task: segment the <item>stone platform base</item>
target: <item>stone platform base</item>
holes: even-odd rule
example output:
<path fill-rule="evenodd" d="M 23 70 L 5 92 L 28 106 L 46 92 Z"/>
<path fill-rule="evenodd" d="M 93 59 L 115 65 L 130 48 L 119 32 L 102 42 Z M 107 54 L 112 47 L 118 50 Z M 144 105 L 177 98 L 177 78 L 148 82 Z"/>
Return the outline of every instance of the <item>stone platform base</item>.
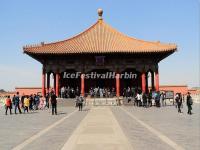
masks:
<path fill-rule="evenodd" d="M 85 105 L 88 106 L 116 106 L 122 104 L 122 100 L 119 98 L 115 97 L 113 98 L 86 98 L 86 100 Z"/>

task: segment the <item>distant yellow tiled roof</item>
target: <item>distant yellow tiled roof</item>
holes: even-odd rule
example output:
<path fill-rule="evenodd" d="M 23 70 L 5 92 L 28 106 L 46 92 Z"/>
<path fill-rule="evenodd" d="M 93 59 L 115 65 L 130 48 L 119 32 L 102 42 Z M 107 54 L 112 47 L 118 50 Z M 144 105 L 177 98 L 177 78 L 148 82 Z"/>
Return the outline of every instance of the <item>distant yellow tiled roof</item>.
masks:
<path fill-rule="evenodd" d="M 178 47 L 174 44 L 165 44 L 158 42 L 152 42 L 141 40 L 135 38 L 129 37 L 119 32 L 110 26 L 106 23 L 105 23 L 103 19 L 99 19 L 96 23 L 86 30 L 78 35 L 68 39 L 62 41 L 51 43 L 45 44 L 47 43 L 41 43 L 40 45 L 34 46 L 26 46 L 23 48 L 25 53 L 42 54 L 73 54 L 80 53 L 78 54 L 85 53 L 143 53 L 160 52 L 175 51 Z"/>

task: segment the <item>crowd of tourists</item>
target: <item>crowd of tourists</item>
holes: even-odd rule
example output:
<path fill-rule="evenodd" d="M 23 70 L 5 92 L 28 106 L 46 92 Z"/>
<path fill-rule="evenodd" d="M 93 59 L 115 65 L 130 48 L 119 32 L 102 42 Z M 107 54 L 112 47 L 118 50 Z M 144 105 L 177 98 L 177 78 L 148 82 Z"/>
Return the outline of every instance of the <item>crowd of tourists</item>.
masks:
<path fill-rule="evenodd" d="M 143 107 L 148 108 L 146 107 L 151 107 L 153 104 L 153 100 L 156 107 L 160 107 L 162 103 L 162 106 L 166 106 L 165 94 L 162 92 L 163 93 L 152 91 L 151 91 L 147 93 L 145 93 L 138 89 L 134 88 L 127 87 L 129 88 L 125 89 L 127 88 L 124 88 L 123 93 L 123 98 L 124 96 L 126 100 L 127 98 L 127 102 L 130 103 L 132 100 L 134 105 L 134 106 Z"/>
<path fill-rule="evenodd" d="M 150 92 L 146 93 L 145 93 L 140 90 L 133 88 L 127 87 L 129 88 L 124 88 L 123 92 L 123 96 L 127 101 L 129 104 L 132 100 L 134 106 L 140 107 L 144 107 L 146 108 L 151 107 L 153 106 L 153 102 L 156 107 L 159 107 L 163 106 L 163 107 L 167 105 L 167 101 L 165 93 L 163 92 L 157 91 L 159 92 L 153 91 L 151 90 Z M 181 109 L 183 108 L 183 104 L 185 101 L 185 96 L 180 93 L 176 93 L 175 98 L 175 105 L 178 110 L 178 113 L 182 113 Z M 192 110 L 193 101 L 191 96 L 189 92 L 188 91 L 186 98 L 186 105 L 188 109 L 188 111 L 187 113 L 191 115 L 192 114 L 191 110 Z"/>
<path fill-rule="evenodd" d="M 116 96 L 116 92 L 114 87 L 112 88 L 104 88 L 96 87 L 92 87 L 89 89 L 89 93 L 86 94 L 89 95 L 92 97 L 97 97 L 95 98 L 102 97 L 100 98 L 107 97 L 112 97 Z M 61 89 L 60 94 L 61 98 L 75 98 L 76 96 L 80 96 L 80 91 L 78 87 L 76 88 L 63 86 Z"/>
<path fill-rule="evenodd" d="M 80 91 L 78 87 L 77 88 L 69 87 L 71 86 L 65 87 L 67 86 L 63 86 L 61 89 L 60 94 L 61 98 L 74 98 L 79 95 L 80 95 Z"/>
<path fill-rule="evenodd" d="M 33 111 L 41 109 L 49 109 L 51 105 L 52 113 L 52 115 L 57 115 L 57 99 L 56 101 L 57 96 L 55 94 L 54 90 L 52 89 L 50 93 L 47 93 L 45 97 L 42 97 L 37 94 L 25 95 L 20 96 L 18 92 L 17 93 L 17 94 L 12 97 L 8 96 L 7 97 L 5 101 L 5 115 L 7 115 L 9 109 L 10 114 L 12 114 L 12 110 L 14 106 L 14 112 L 15 114 L 22 113 L 28 113 L 29 111 Z M 163 107 L 167 105 L 166 100 L 166 96 L 164 92 L 159 92 L 151 91 L 147 93 L 145 93 L 138 89 L 127 87 L 129 88 L 124 88 L 123 92 L 123 96 L 125 100 L 127 100 L 128 103 L 132 102 L 134 106 L 147 108 L 150 107 L 154 106 L 159 107 L 163 106 Z M 69 87 L 67 88 L 63 87 L 62 89 L 61 87 L 61 96 L 62 98 L 69 97 L 73 96 L 72 97 L 76 98 L 76 107 L 78 107 L 80 112 L 82 110 L 84 100 L 84 96 L 80 96 L 80 91 L 77 87 L 75 91 L 74 89 Z M 98 88 L 90 88 L 89 95 L 92 97 L 112 97 L 116 96 L 115 88 L 102 88 L 96 87 Z M 178 111 L 178 113 L 182 113 L 181 109 L 183 108 L 183 104 L 185 101 L 185 96 L 180 93 L 176 93 L 175 98 L 175 105 Z M 193 113 L 191 112 L 193 103 L 192 98 L 189 92 L 188 91 L 186 98 L 186 104 L 188 108 L 188 112 L 187 113 L 191 115 Z"/>
<path fill-rule="evenodd" d="M 6 97 L 5 102 L 5 115 L 7 115 L 9 110 L 10 114 L 12 114 L 12 110 L 14 107 L 14 114 L 22 114 L 22 112 L 25 113 L 29 113 L 30 111 L 41 110 L 50 108 L 50 104 L 51 105 L 52 111 L 52 115 L 57 114 L 57 102 L 56 98 L 57 98 L 54 92 L 55 91 L 51 91 L 50 93 L 45 96 L 47 97 L 42 97 L 37 94 L 25 95 L 20 96 L 18 91 L 12 98 L 12 100 L 10 96 L 8 96 Z"/>
<path fill-rule="evenodd" d="M 116 96 L 116 92 L 114 87 L 110 88 L 106 88 L 94 87 L 96 88 L 91 87 L 89 91 L 89 95 L 92 97 L 98 97 L 96 98 L 100 97 L 101 98 L 106 97 L 109 98 L 107 97 L 111 98 L 115 96 Z"/>

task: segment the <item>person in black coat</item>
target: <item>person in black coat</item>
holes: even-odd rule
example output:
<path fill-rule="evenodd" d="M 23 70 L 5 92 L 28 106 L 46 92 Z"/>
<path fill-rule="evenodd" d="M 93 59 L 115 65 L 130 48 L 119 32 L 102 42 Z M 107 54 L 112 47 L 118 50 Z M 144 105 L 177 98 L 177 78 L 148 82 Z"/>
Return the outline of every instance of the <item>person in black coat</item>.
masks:
<path fill-rule="evenodd" d="M 54 92 L 51 94 L 51 99 L 52 111 L 52 115 L 54 115 L 54 112 L 56 116 L 57 114 L 57 98 L 56 100 L 57 97 Z"/>
<path fill-rule="evenodd" d="M 20 101 L 19 92 L 17 92 L 17 94 L 14 99 L 15 113 L 16 114 L 17 114 L 16 110 L 17 112 L 17 108 L 20 114 L 22 113 L 20 107 Z"/>
<path fill-rule="evenodd" d="M 152 91 L 150 91 L 148 95 L 148 107 L 151 107 L 152 105 Z"/>
<path fill-rule="evenodd" d="M 83 103 L 84 99 L 83 96 L 79 96 L 81 97 L 78 97 L 78 105 L 79 111 L 82 111 Z"/>
<path fill-rule="evenodd" d="M 178 113 L 182 113 L 181 112 L 182 98 L 181 93 L 179 93 L 177 99 Z"/>
<path fill-rule="evenodd" d="M 186 112 L 190 115 L 193 113 L 191 112 L 193 103 L 192 98 L 190 95 L 190 93 L 188 92 L 186 100 L 186 104 L 188 108 L 188 112 Z"/>
<path fill-rule="evenodd" d="M 147 94 L 145 93 L 144 92 L 142 96 L 143 102 L 143 107 L 146 107 L 147 109 Z"/>

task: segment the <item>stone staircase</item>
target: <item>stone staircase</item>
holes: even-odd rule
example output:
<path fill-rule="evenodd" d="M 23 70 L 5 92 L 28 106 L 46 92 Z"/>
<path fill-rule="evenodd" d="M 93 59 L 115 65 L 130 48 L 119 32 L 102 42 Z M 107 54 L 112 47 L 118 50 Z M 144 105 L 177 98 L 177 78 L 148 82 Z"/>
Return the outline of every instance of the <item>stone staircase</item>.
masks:
<path fill-rule="evenodd" d="M 85 98 L 85 100 L 84 105 L 89 106 L 118 106 L 120 101 L 120 105 L 129 106 L 133 106 L 133 100 L 132 100 L 128 103 L 126 98 L 121 97 L 117 98 L 118 97 L 108 98 L 92 98 L 89 97 Z M 75 105 L 75 100 L 77 99 L 73 98 L 57 98 L 57 106 L 60 107 L 74 107 Z"/>
<path fill-rule="evenodd" d="M 86 98 L 86 100 L 85 105 L 88 106 L 117 106 L 118 104 L 117 97 L 113 97 L 115 98 Z"/>

